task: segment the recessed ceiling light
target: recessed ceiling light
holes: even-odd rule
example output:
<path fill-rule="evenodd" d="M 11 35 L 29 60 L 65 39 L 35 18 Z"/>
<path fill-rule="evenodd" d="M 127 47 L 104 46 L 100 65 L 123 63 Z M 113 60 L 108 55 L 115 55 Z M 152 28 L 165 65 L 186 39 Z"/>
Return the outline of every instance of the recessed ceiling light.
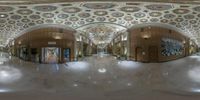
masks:
<path fill-rule="evenodd" d="M 3 18 L 6 16 L 3 14 L 1 14 L 0 17 Z"/>

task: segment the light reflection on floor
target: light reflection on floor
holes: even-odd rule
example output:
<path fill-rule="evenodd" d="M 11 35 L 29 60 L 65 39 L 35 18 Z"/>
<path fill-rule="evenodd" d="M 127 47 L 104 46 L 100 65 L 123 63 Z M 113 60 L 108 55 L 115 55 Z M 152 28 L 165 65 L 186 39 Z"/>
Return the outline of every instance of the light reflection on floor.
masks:
<path fill-rule="evenodd" d="M 12 67 L 6 66 L 1 66 L 0 69 L 0 83 L 6 84 L 11 83 L 18 80 L 22 77 L 22 73 L 17 69 Z"/>
<path fill-rule="evenodd" d="M 188 71 L 188 74 L 189 78 L 190 78 L 194 81 L 200 83 L 200 65 Z"/>
<path fill-rule="evenodd" d="M 23 91 L 28 92 L 35 91 L 51 93 L 57 93 L 58 91 L 61 93 L 69 93 L 76 95 L 81 92 L 87 100 L 106 100 L 129 100 L 138 99 L 140 94 L 146 95 L 145 100 L 155 100 L 150 97 L 153 96 L 161 98 L 157 100 L 165 100 L 161 97 L 171 98 L 173 100 L 174 96 L 178 96 L 179 100 L 187 100 L 184 95 L 200 95 L 200 67 L 199 56 L 192 56 L 177 60 L 163 63 L 142 63 L 131 61 L 120 61 L 109 55 L 99 57 L 98 55 L 94 55 L 96 56 L 86 58 L 82 61 L 73 62 L 69 62 L 65 64 L 37 64 L 29 62 L 25 62 L 18 59 L 19 58 L 12 57 L 12 59 L 8 61 L 3 61 L 3 64 L 0 65 L 0 93 L 10 92 L 21 93 L 18 91 Z M 73 100 L 83 100 L 78 98 Z M 94 95 L 94 99 L 87 99 L 93 97 Z M 95 97 L 97 94 L 99 97 Z M 47 99 L 54 98 L 52 97 Z"/>

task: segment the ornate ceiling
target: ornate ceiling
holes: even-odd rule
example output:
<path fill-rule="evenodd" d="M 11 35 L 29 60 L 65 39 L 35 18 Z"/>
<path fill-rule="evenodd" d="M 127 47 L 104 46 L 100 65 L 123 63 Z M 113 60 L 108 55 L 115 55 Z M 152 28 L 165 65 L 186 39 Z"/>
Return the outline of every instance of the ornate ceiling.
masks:
<path fill-rule="evenodd" d="M 0 3 L 9 4 L 33 4 L 40 3 L 38 4 L 45 3 L 51 3 L 66 2 L 83 2 L 87 1 L 85 2 L 92 1 L 102 1 L 100 2 L 105 1 L 110 1 L 108 0 L 0 0 Z M 199 0 L 124 0 L 122 1 L 131 2 L 156 2 L 171 3 L 187 3 L 185 4 L 192 3 L 200 3 Z M 121 0 L 112 0 L 114 1 L 121 2 Z"/>
<path fill-rule="evenodd" d="M 168 3 L 138 2 L 64 2 L 60 3 L 40 4 L 25 5 L 27 4 L 14 5 L 8 4 L 10 5 L 0 4 L 0 45 L 5 46 L 11 38 L 12 39 L 30 29 L 34 27 L 53 24 L 59 26 L 59 25 L 72 28 L 79 31 L 82 27 L 90 25 L 94 25 L 94 23 L 102 23 L 113 24 L 114 26 L 118 25 L 126 28 L 136 27 L 141 25 L 152 24 L 169 27 L 177 30 L 182 32 L 183 34 L 188 36 L 200 45 L 200 38 L 199 40 L 200 35 L 199 31 L 200 31 L 200 5 L 188 4 Z"/>

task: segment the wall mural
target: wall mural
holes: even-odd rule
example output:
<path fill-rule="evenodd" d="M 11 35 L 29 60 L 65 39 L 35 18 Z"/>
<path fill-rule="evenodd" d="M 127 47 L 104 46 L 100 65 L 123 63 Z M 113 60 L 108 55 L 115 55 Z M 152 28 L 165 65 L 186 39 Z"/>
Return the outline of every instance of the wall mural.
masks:
<path fill-rule="evenodd" d="M 178 55 L 182 55 L 183 53 L 183 47 L 184 47 L 183 43 L 177 40 L 168 38 L 162 38 L 161 41 L 161 49 L 162 47 L 161 53 L 163 56 L 167 56 Z"/>

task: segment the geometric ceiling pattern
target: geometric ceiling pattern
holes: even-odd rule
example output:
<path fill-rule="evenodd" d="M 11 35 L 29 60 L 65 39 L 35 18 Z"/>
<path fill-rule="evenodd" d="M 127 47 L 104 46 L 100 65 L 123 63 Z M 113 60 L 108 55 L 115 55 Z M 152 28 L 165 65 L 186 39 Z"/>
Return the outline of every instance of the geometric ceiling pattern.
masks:
<path fill-rule="evenodd" d="M 107 23 L 122 26 L 127 29 L 139 25 L 150 23 L 160 24 L 172 27 L 180 31 L 185 35 L 186 35 L 192 39 L 200 46 L 200 5 L 190 4 L 168 3 L 141 2 L 63 2 L 61 3 L 33 4 L 29 5 L 29 4 L 14 5 L 8 4 L 10 5 L 0 5 L 0 45 L 4 46 L 8 43 L 9 39 L 12 39 L 21 34 L 25 31 L 33 27 L 40 25 L 52 24 L 61 25 L 77 30 L 84 26 L 96 23 Z"/>

